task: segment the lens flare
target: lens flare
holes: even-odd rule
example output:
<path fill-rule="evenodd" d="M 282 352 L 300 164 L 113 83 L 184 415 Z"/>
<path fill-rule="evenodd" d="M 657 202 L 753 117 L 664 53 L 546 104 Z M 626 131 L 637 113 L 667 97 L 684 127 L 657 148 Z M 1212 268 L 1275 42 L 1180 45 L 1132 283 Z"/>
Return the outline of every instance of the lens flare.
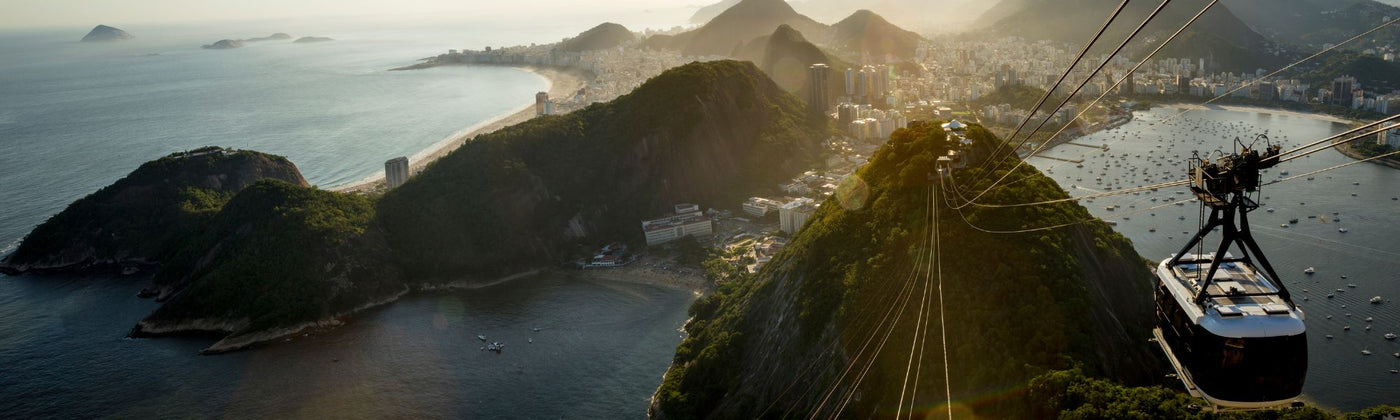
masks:
<path fill-rule="evenodd" d="M 852 174 L 841 181 L 835 192 L 838 204 L 843 208 L 849 211 L 854 211 L 863 209 L 869 196 L 869 188 L 865 181 L 855 174 Z"/>

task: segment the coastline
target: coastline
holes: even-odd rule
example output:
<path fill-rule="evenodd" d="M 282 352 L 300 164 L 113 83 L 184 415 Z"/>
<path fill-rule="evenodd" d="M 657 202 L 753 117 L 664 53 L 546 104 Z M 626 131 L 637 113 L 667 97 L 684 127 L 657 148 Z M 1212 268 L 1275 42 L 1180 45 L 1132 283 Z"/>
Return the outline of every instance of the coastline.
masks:
<path fill-rule="evenodd" d="M 1192 103 L 1173 103 L 1169 102 L 1153 105 L 1157 106 L 1193 110 L 1220 110 L 1242 112 L 1252 112 L 1279 115 L 1302 118 L 1308 118 L 1345 124 L 1359 124 L 1364 122 L 1318 113 L 1313 113 L 1266 107 L 1233 105 L 1215 105 L 1217 104 L 1204 105 Z"/>
<path fill-rule="evenodd" d="M 496 131 L 505 127 L 521 123 L 535 117 L 534 104 L 530 102 L 505 114 L 499 115 L 464 129 L 433 144 L 409 157 L 409 174 L 416 174 L 425 168 L 428 164 L 449 154 L 476 136 Z M 546 89 L 552 99 L 571 96 L 586 85 L 586 79 L 581 72 L 556 68 L 529 66 L 517 66 L 516 68 L 536 74 L 547 80 L 548 85 Z M 381 188 L 385 181 L 385 175 L 382 169 L 374 174 L 361 180 L 326 188 L 330 191 L 351 193 L 372 191 Z"/>
<path fill-rule="evenodd" d="M 1220 110 L 1244 112 L 1252 112 L 1281 115 L 1299 118 L 1307 118 L 1359 127 L 1368 123 L 1367 121 L 1348 119 L 1320 113 L 1313 113 L 1253 106 L 1219 105 L 1209 105 L 1205 106 L 1197 104 L 1175 103 L 1164 103 L 1157 106 L 1197 110 Z M 1348 143 L 1333 147 L 1336 151 L 1349 158 L 1359 161 L 1370 158 L 1358 152 Z M 1393 158 L 1372 160 L 1368 162 L 1400 170 L 1400 162 Z M 1332 144 L 1337 144 L 1338 140 L 1334 140 Z"/>

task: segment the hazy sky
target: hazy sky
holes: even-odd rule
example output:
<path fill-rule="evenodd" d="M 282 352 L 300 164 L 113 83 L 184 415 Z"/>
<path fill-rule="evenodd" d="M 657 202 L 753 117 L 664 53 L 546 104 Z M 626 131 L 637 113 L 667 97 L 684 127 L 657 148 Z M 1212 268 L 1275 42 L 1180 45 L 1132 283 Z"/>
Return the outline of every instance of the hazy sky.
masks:
<path fill-rule="evenodd" d="M 466 17 L 484 17 L 491 15 L 519 18 L 538 12 L 556 14 L 601 12 L 607 10 L 633 10 L 645 8 L 676 8 L 713 3 L 718 0 L 406 0 L 130 0 L 0 0 L 0 28 L 93 26 L 97 24 L 120 25 L 231 20 L 250 20 L 322 17 L 373 17 L 377 18 L 412 17 L 450 18 L 455 15 Z"/>

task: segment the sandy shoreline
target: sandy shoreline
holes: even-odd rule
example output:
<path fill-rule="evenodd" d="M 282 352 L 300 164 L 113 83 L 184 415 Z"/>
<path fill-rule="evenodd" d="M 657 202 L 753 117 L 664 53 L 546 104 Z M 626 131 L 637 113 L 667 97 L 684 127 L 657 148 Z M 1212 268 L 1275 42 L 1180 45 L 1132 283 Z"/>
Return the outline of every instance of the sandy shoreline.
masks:
<path fill-rule="evenodd" d="M 458 132 L 409 157 L 410 165 L 410 173 L 416 174 L 432 162 L 445 156 L 478 135 L 493 132 L 502 128 L 524 122 L 536 116 L 532 97 L 531 101 L 509 113 L 497 116 Z M 571 96 L 585 85 L 584 77 L 576 71 L 542 67 L 522 66 L 518 68 L 540 75 L 550 83 L 547 89 L 551 98 L 559 98 Z M 373 190 L 383 186 L 385 174 L 380 170 L 373 175 L 364 179 L 327 188 L 331 191 L 346 192 L 360 192 Z"/>
<path fill-rule="evenodd" d="M 1214 105 L 1216 104 L 1205 105 L 1190 103 L 1163 103 L 1156 106 L 1172 108 L 1196 110 L 1219 110 L 1243 112 L 1251 112 L 1281 115 L 1302 118 L 1309 118 L 1346 124 L 1356 124 L 1362 122 L 1324 114 L 1289 110 L 1283 109 L 1252 106 L 1226 105 Z"/>

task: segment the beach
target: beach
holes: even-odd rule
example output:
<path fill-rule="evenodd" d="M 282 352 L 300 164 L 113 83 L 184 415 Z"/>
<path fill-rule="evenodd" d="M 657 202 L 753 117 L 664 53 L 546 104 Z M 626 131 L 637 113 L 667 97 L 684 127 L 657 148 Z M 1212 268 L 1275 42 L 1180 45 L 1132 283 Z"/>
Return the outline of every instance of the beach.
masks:
<path fill-rule="evenodd" d="M 1325 114 L 1296 111 L 1282 109 L 1250 106 L 1224 105 L 1214 105 L 1216 104 L 1205 105 L 1190 103 L 1164 103 L 1157 106 L 1191 110 L 1219 110 L 1243 112 L 1250 112 L 1280 115 L 1303 118 L 1309 118 L 1326 121 L 1348 124 L 1357 124 L 1361 123 L 1360 121 L 1352 120 Z"/>
<path fill-rule="evenodd" d="M 415 175 L 430 163 L 447 155 L 478 135 L 493 132 L 505 127 L 521 123 L 535 117 L 534 103 L 531 101 L 512 112 L 491 119 L 472 126 L 456 133 L 409 157 L 410 173 Z M 517 68 L 534 73 L 546 79 L 549 84 L 547 90 L 551 98 L 562 98 L 571 96 L 585 86 L 586 81 L 583 75 L 577 71 L 543 67 L 524 66 Z M 381 188 L 385 180 L 385 175 L 382 170 L 362 180 L 327 188 L 332 191 L 343 192 L 366 192 Z"/>

